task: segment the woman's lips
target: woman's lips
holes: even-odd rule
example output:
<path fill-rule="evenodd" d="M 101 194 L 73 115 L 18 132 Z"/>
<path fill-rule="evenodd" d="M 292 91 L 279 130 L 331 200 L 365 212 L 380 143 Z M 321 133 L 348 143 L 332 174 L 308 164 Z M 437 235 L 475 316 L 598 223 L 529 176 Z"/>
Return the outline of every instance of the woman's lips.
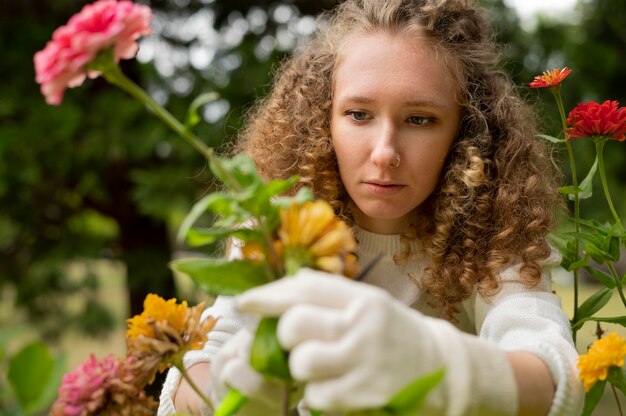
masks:
<path fill-rule="evenodd" d="M 372 193 L 385 196 L 393 195 L 401 191 L 404 187 L 404 185 L 396 184 L 390 184 L 371 182 L 364 182 L 365 187 Z"/>

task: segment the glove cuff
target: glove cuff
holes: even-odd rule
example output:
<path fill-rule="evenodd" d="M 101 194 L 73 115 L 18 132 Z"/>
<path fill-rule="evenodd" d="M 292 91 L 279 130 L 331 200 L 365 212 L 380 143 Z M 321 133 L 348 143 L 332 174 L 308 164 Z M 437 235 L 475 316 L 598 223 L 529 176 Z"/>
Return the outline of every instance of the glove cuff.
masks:
<path fill-rule="evenodd" d="M 428 415 L 438 412 L 451 416 L 470 415 L 493 416 L 515 416 L 518 411 L 518 388 L 512 367 L 504 350 L 475 336 L 463 333 L 447 322 L 430 318 L 425 321 L 432 329 L 429 333 L 434 339 L 439 353 L 441 362 L 445 363 L 445 377 L 439 389 L 427 396 L 423 414 Z"/>

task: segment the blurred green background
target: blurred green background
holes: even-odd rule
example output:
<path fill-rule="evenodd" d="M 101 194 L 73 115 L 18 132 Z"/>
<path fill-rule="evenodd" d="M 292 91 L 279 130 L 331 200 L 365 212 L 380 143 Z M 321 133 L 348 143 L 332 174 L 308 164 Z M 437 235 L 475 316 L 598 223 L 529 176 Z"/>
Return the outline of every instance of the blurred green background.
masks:
<path fill-rule="evenodd" d="M 75 0 L 4 0 L 0 1 L 0 261 L 0 415 L 22 414 L 6 378 L 7 361 L 27 340 L 42 339 L 55 357 L 66 356 L 63 370 L 67 372 L 93 352 L 100 358 L 109 353 L 124 355 L 124 319 L 142 311 L 142 302 L 147 292 L 197 301 L 202 298 L 187 281 L 173 277 L 166 263 L 186 249 L 173 240 L 181 220 L 194 201 L 214 188 L 214 182 L 201 158 L 123 92 L 100 79 L 87 81 L 83 87 L 67 91 L 62 106 L 47 106 L 34 79 L 32 55 L 45 46 L 55 28 L 63 24 L 87 2 Z M 137 59 L 121 63 L 124 71 L 181 120 L 194 96 L 216 90 L 222 98 L 201 108 L 204 121 L 195 132 L 213 147 L 224 148 L 241 125 L 242 114 L 267 91 L 273 66 L 313 30 L 315 14 L 336 4 L 335 0 L 154 0 L 148 3 L 154 10 L 153 34 L 143 39 Z M 536 106 L 546 133 L 556 134 L 560 126 L 550 93 L 527 88 L 534 76 L 549 68 L 567 66 L 573 69 L 562 92 L 567 112 L 578 102 L 613 100 L 626 104 L 626 2 L 619 0 L 581 0 L 568 11 L 539 16 L 535 21 L 523 20 L 503 0 L 485 0 L 502 47 L 504 66 L 529 102 Z M 625 143 L 607 143 L 605 155 L 614 201 L 623 218 L 626 211 Z M 575 145 L 581 178 L 591 166 L 594 154 L 592 145 L 580 142 Z M 603 221 L 611 218 L 601 199 L 582 202 L 583 215 Z M 566 276 L 555 283 L 567 309 L 571 302 L 571 284 Z M 594 327 L 580 331 L 579 349 L 583 352 L 593 336 Z M 604 402 L 595 414 L 612 414 L 614 404 Z M 620 303 L 611 303 L 613 316 L 626 313 Z M 30 413 L 45 412 L 45 403 Z M 570 172 L 563 162 L 565 183 Z"/>

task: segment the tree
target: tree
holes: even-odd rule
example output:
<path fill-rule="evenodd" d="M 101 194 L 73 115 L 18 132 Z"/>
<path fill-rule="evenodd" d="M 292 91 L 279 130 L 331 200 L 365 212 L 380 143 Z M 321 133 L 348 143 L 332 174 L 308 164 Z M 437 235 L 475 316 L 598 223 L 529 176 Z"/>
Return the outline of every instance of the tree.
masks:
<path fill-rule="evenodd" d="M 215 187 L 203 160 L 124 93 L 100 79 L 89 81 L 85 87 L 68 91 L 60 107 L 47 107 L 34 81 L 32 54 L 44 47 L 52 32 L 87 2 L 67 0 L 2 2 L 0 13 L 0 43 L 6 59 L 0 71 L 3 78 L 0 94 L 0 294 L 14 291 L 16 308 L 25 309 L 32 320 L 50 337 L 75 324 L 92 333 L 107 328 L 107 313 L 99 302 L 94 269 L 86 266 L 79 276 L 69 277 L 68 265 L 104 258 L 123 262 L 127 270 L 130 314 L 140 313 L 144 296 L 151 291 L 168 298 L 175 295 L 172 277 L 167 265 L 176 247 L 171 237 L 194 200 Z M 122 63 L 124 72 L 165 103 L 176 117 L 183 119 L 190 101 L 202 92 L 217 91 L 222 99 L 202 109 L 207 123 L 201 124 L 196 132 L 215 148 L 227 142 L 236 132 L 247 105 L 263 94 L 274 61 L 292 46 L 296 36 L 294 27 L 301 15 L 295 4 L 283 5 L 266 1 L 252 2 L 217 1 L 212 4 L 195 0 L 181 7 L 181 2 L 154 1 L 155 35 L 146 39 L 145 50 L 152 48 L 153 56 Z M 80 293 L 84 303 L 78 310 L 68 308 L 66 300 L 71 293 Z M 333 2 L 302 2 L 298 4 L 313 14 Z M 212 58 L 201 63 L 200 48 Z M 213 44 L 202 43 L 205 34 L 213 36 Z M 195 20 L 197 32 L 188 31 Z"/>

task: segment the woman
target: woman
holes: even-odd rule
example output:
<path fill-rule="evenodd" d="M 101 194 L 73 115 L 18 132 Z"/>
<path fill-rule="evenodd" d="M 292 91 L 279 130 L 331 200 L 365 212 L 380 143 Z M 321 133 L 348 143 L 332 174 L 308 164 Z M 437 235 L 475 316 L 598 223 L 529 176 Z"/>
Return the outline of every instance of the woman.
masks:
<path fill-rule="evenodd" d="M 244 392 L 250 399 L 240 414 L 278 414 L 279 387 L 249 369 L 247 353 L 252 336 L 244 321 L 255 314 L 280 316 L 278 338 L 288 351 L 291 374 L 306 385 L 301 407 L 332 411 L 380 407 L 414 379 L 444 367 L 445 379 L 427 398 L 422 411 L 426 415 L 522 415 L 526 414 L 575 415 L 581 411 L 582 395 L 575 368 L 576 351 L 571 339 L 568 319 L 550 288 L 550 271 L 561 259 L 550 248 L 545 237 L 555 224 L 553 208 L 559 205 L 551 162 L 534 136 L 533 114 L 516 95 L 512 83 L 497 68 L 498 59 L 484 14 L 472 0 L 348 0 L 320 20 L 318 34 L 279 69 L 272 93 L 251 113 L 237 150 L 252 156 L 266 178 L 285 178 L 295 174 L 352 226 L 358 242 L 357 254 L 363 265 L 383 252 L 383 258 L 361 283 L 310 270 L 251 291 L 236 299 L 220 298 L 207 313 L 222 317 L 203 351 L 191 353 L 185 359 L 192 375 L 217 402 L 230 387 Z M 206 413 L 177 371 L 171 371 L 162 394 L 160 414 L 188 410 Z"/>

